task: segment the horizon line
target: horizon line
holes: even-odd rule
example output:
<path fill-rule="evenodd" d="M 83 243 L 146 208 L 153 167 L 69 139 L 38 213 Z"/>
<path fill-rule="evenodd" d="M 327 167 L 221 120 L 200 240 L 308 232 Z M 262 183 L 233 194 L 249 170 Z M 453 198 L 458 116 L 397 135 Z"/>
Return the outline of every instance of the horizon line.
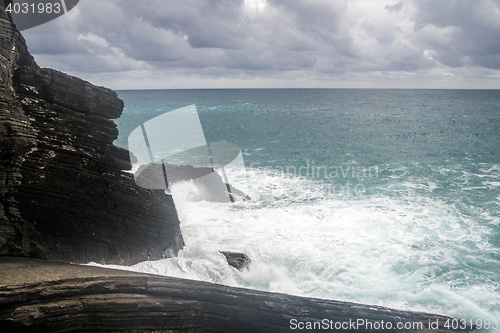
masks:
<path fill-rule="evenodd" d="M 477 90 L 492 90 L 490 91 L 500 90 L 500 88 L 393 88 L 379 88 L 369 87 L 361 88 L 347 87 L 343 88 L 333 87 L 331 88 L 325 87 L 264 87 L 260 88 L 256 87 L 233 87 L 223 88 L 219 87 L 213 88 L 198 88 L 137 88 L 129 89 L 131 88 L 122 89 L 112 88 L 112 90 L 119 91 L 125 91 L 168 90 Z"/>

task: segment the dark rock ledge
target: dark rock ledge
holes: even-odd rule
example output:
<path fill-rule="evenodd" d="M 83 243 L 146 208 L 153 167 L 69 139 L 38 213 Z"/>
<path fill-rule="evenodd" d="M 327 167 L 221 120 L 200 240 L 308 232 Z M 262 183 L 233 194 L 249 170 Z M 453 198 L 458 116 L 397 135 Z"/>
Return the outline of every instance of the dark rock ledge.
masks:
<path fill-rule="evenodd" d="M 0 332 L 64 332 L 68 331 L 89 332 L 105 331 L 152 332 L 290 332 L 294 322 L 316 322 L 324 320 L 336 322 L 347 322 L 361 319 L 375 323 L 391 323 L 395 328 L 398 322 L 422 323 L 426 328 L 429 322 L 439 321 L 440 329 L 409 330 L 404 332 L 468 332 L 463 330 L 445 330 L 443 326 L 448 317 L 430 314 L 392 310 L 387 308 L 352 303 L 292 296 L 224 286 L 210 283 L 87 266 L 82 266 L 34 259 L 2 257 L 0 261 Z M 332 330 L 338 332 L 387 332 L 387 330 L 372 330 L 358 327 L 358 329 Z"/>

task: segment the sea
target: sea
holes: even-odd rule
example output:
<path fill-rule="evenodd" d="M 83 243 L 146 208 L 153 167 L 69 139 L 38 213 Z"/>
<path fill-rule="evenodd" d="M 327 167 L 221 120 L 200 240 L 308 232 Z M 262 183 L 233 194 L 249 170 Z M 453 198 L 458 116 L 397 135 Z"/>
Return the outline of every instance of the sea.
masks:
<path fill-rule="evenodd" d="M 500 332 L 500 90 L 324 89 L 199 89 L 195 90 L 153 90 L 119 91 L 118 95 L 126 103 L 123 114 L 116 122 L 120 132 L 115 144 L 127 148 L 131 132 L 153 118 L 186 106 L 195 105 L 206 142 L 228 142 L 240 147 L 250 200 L 215 202 L 204 200 L 195 182 L 188 180 L 174 184 L 171 189 L 180 220 L 185 246 L 175 258 L 142 262 L 130 267 L 112 267 L 295 295 L 379 305 L 398 309 L 431 312 L 474 321 L 483 332 Z M 220 251 L 244 252 L 252 259 L 250 265 L 241 272 L 229 266 Z"/>

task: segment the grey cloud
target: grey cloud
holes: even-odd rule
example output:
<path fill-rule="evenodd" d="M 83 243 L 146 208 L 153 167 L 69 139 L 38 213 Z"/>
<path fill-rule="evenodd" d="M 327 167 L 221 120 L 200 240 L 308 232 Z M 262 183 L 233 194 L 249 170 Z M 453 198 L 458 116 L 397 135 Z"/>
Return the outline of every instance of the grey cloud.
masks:
<path fill-rule="evenodd" d="M 398 2 L 393 4 L 387 4 L 384 8 L 390 12 L 399 12 L 401 9 L 403 5 L 403 2 L 401 1 Z"/>
<path fill-rule="evenodd" d="M 480 66 L 485 68 L 500 69 L 500 57 L 497 53 L 492 55 L 479 55 L 474 57 L 475 63 Z"/>
<path fill-rule="evenodd" d="M 181 35 L 187 35 L 189 44 L 194 48 L 211 48 L 236 49 L 240 48 L 245 39 L 246 32 L 240 21 L 242 16 L 241 1 L 223 0 L 199 1 L 194 0 L 180 1 L 155 1 L 142 2 L 138 5 L 134 2 L 128 1 L 124 6 L 129 10 L 143 17 L 147 17 L 148 22 L 155 26 L 163 29 L 170 30 Z"/>
<path fill-rule="evenodd" d="M 500 34 L 500 1 L 487 0 L 469 1 L 460 1 L 446 0 L 438 1 L 423 0 L 415 2 L 418 9 L 415 16 L 415 26 L 417 30 L 430 26 L 440 29 L 451 28 L 447 40 L 428 40 L 424 38 L 420 41 L 434 48 L 439 55 L 438 59 L 447 66 L 458 67 L 472 64 L 478 66 L 496 69 L 500 69 L 500 44 L 497 39 Z"/>
<path fill-rule="evenodd" d="M 327 37 L 338 34 L 341 30 L 340 19 L 347 6 L 347 3 L 343 1 L 337 1 L 319 0 L 314 1 L 300 0 L 293 1 L 285 0 L 272 0 L 268 2 L 280 9 L 284 9 L 283 17 L 288 17 L 294 21 L 301 29 L 318 33 L 321 36 Z"/>
<path fill-rule="evenodd" d="M 347 1 L 340 1 L 318 0 L 313 1 L 307 0 L 288 1 L 286 0 L 272 0 L 268 2 L 282 12 L 279 22 L 281 25 L 285 25 L 297 31 L 300 31 L 307 39 L 324 53 L 334 54 L 355 57 L 356 53 L 353 47 L 351 37 L 348 30 L 349 28 L 344 20 L 348 3 Z"/>
<path fill-rule="evenodd" d="M 249 1 L 260 8 L 248 7 L 248 0 L 186 0 L 182 1 L 164 0 L 133 1 L 129 0 L 84 0 L 78 5 L 66 19 L 59 19 L 25 33 L 31 51 L 45 61 L 51 58 L 64 70 L 71 68 L 80 72 L 171 71 L 177 73 L 199 73 L 216 78 L 220 75 L 250 77 L 266 76 L 289 77 L 285 72 L 296 73 L 302 71 L 309 77 L 331 78 L 350 73 L 411 72 L 419 73 L 434 68 L 455 68 L 473 66 L 500 70 L 500 45 L 497 41 L 500 31 L 499 1 L 487 0 L 470 1 L 466 0 L 418 0 L 396 3 L 317 0 L 255 0 Z"/>
<path fill-rule="evenodd" d="M 47 32 L 43 31 L 37 31 L 36 28 L 31 31 L 22 33 L 27 36 L 29 41 L 28 45 L 30 52 L 41 55 L 78 54 L 88 53 L 84 44 L 79 41 L 77 35 L 70 31 L 65 31 L 61 30 L 56 32 L 52 31 Z"/>

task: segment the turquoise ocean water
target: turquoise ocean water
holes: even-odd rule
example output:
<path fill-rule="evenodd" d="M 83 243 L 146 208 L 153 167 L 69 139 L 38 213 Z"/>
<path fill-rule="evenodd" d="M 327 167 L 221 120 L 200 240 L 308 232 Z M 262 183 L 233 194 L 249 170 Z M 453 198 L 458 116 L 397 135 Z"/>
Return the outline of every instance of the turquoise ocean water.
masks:
<path fill-rule="evenodd" d="M 420 310 L 500 324 L 500 188 L 500 90 L 430 90 L 280 89 L 183 90 L 119 91 L 119 97 L 125 101 L 125 111 L 117 122 L 120 132 L 116 145 L 127 147 L 127 135 L 143 122 L 177 108 L 193 104 L 197 107 L 204 133 L 208 141 L 225 141 L 237 144 L 241 149 L 251 190 L 252 201 L 227 204 L 201 201 L 194 183 L 177 184 L 172 190 L 181 221 L 186 247 L 176 258 L 140 263 L 131 268 L 136 270 L 293 294 L 374 304 L 404 309 Z M 243 251 L 253 259 L 250 268 L 240 273 L 227 266 L 219 250 Z"/>

